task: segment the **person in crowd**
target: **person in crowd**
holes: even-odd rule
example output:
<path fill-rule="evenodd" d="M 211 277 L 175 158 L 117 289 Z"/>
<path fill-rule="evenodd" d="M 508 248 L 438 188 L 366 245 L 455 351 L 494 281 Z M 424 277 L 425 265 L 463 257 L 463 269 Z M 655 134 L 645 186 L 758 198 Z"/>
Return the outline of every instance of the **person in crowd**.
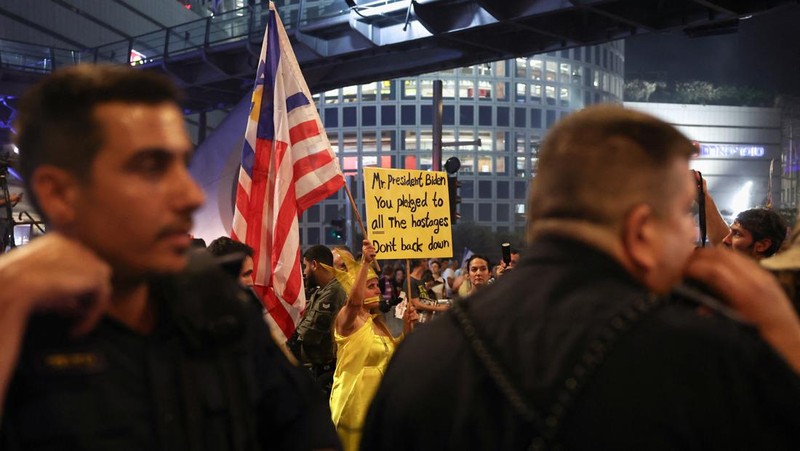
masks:
<path fill-rule="evenodd" d="M 389 264 L 384 264 L 382 268 L 382 273 L 379 279 L 379 284 L 384 302 L 390 301 L 394 296 L 393 288 L 392 279 L 394 272 L 394 266 Z"/>
<path fill-rule="evenodd" d="M 755 208 L 739 213 L 731 226 L 729 232 L 722 241 L 723 245 L 731 249 L 744 253 L 754 259 L 759 260 L 773 255 L 779 251 L 787 233 L 787 226 L 785 220 L 775 211 L 762 208 Z"/>
<path fill-rule="evenodd" d="M 429 268 L 432 273 L 432 276 L 435 283 L 432 285 L 431 290 L 437 300 L 448 299 L 450 296 L 450 290 L 445 278 L 442 276 L 441 269 L 442 263 L 438 260 L 434 259 L 429 262 Z"/>
<path fill-rule="evenodd" d="M 232 239 L 228 237 L 222 236 L 212 241 L 208 247 L 208 251 L 213 255 L 217 257 L 229 257 L 233 259 L 231 262 L 223 261 L 223 267 L 231 266 L 230 272 L 236 275 L 240 284 L 245 287 L 250 288 L 254 287 L 253 271 L 254 267 L 253 254 L 253 249 L 246 244 Z"/>
<path fill-rule="evenodd" d="M 515 269 L 465 303 L 456 303 L 448 316 L 414 332 L 398 349 L 371 406 L 362 445 L 363 450 L 448 449 L 798 449 L 800 442 L 800 322 L 776 279 L 747 257 L 724 249 L 694 249 L 695 226 L 691 211 L 696 192 L 688 166 L 693 144 L 671 125 L 645 114 L 610 105 L 586 107 L 553 126 L 540 149 L 538 170 L 528 198 L 527 255 Z M 704 286 L 706 292 L 680 283 L 685 276 Z"/>
<path fill-rule="evenodd" d="M 426 271 L 430 271 L 428 268 L 428 263 L 426 259 L 411 259 L 409 276 L 410 280 L 410 294 L 407 298 L 417 312 L 426 320 L 431 318 L 434 313 L 448 310 L 448 305 L 444 304 L 437 304 L 431 292 L 425 289 L 425 285 L 422 279 L 423 275 Z M 408 291 L 408 286 L 404 286 L 404 291 Z M 431 281 L 433 280 L 431 275 Z"/>
<path fill-rule="evenodd" d="M 445 264 L 446 267 L 442 273 L 442 276 L 447 283 L 448 297 L 452 297 L 454 290 L 453 286 L 456 276 L 455 272 L 458 267 L 458 261 L 455 257 L 446 261 Z"/>
<path fill-rule="evenodd" d="M 792 303 L 796 311 L 800 313 L 800 220 L 795 224 L 788 247 L 775 255 L 760 260 L 760 265 L 773 273 L 781 284 Z"/>
<path fill-rule="evenodd" d="M 350 269 L 346 267 L 346 261 L 353 261 L 355 260 L 352 253 L 348 247 L 344 245 L 334 245 L 331 249 L 333 254 L 334 262 L 334 267 L 339 270 L 347 272 Z"/>
<path fill-rule="evenodd" d="M 0 237 L 0 253 L 2 253 L 10 246 L 14 238 L 13 223 L 13 218 L 9 218 L 7 215 L 7 207 L 9 206 L 13 208 L 15 206 L 22 200 L 23 193 L 14 193 L 9 195 L 8 202 L 4 196 L 0 197 L 0 233 L 3 233 Z"/>
<path fill-rule="evenodd" d="M 346 298 L 346 293 L 335 276 L 333 254 L 330 249 L 322 245 L 314 245 L 305 251 L 302 262 L 305 280 L 311 285 L 320 287 L 308 301 L 305 311 L 293 335 L 287 342 L 287 346 L 299 361 L 310 366 L 313 376 L 320 386 L 329 394 L 335 365 L 335 349 L 333 339 L 333 327 L 334 321 Z"/>
<path fill-rule="evenodd" d="M 24 96 L 19 104 L 16 122 L 21 171 L 29 197 L 46 222 L 49 233 L 0 257 L 0 407 L 0 450 L 93 449 L 322 449 L 339 447 L 327 404 L 304 370 L 291 365 L 271 339 L 259 309 L 237 282 L 222 270 L 205 250 L 190 253 L 192 215 L 205 198 L 188 171 L 193 145 L 185 129 L 178 91 L 164 75 L 123 66 L 77 65 L 52 72 Z"/>
<path fill-rule="evenodd" d="M 510 250 L 510 260 L 508 264 L 507 264 L 502 260 L 496 265 L 495 270 L 495 278 L 499 278 L 506 272 L 513 269 L 519 262 L 520 258 L 520 252 L 517 248 L 511 247 Z"/>
<path fill-rule="evenodd" d="M 392 336 L 377 308 L 381 293 L 378 284 L 378 278 L 370 266 L 376 255 L 375 249 L 368 240 L 364 240 L 362 248 L 362 261 L 355 269 L 357 273 L 353 280 L 345 305 L 336 317 L 335 326 L 335 336 L 337 347 L 337 363 L 330 400 L 332 417 L 343 446 L 346 451 L 358 451 L 363 423 L 369 405 L 399 339 Z M 404 312 L 404 333 L 409 333 L 418 318 L 412 306 Z"/>
<path fill-rule="evenodd" d="M 774 210 L 763 208 L 755 208 L 739 212 L 732 225 L 728 226 L 718 209 L 713 198 L 708 192 L 705 179 L 702 179 L 702 183 L 705 200 L 706 222 L 709 242 L 716 246 L 724 246 L 742 253 L 758 261 L 773 255 L 779 251 L 787 235 L 788 227 L 785 220 Z M 696 180 L 700 179 L 699 173 L 693 171 Z"/>
<path fill-rule="evenodd" d="M 494 281 L 491 275 L 490 270 L 491 264 L 489 259 L 483 255 L 473 254 L 468 260 L 466 266 L 467 270 L 467 274 L 463 275 L 463 282 L 459 285 L 458 298 L 463 299 L 471 296 L 479 290 L 484 288 Z"/>
<path fill-rule="evenodd" d="M 406 280 L 406 275 L 405 271 L 402 267 L 398 266 L 394 272 L 394 276 L 392 280 L 392 284 L 393 294 L 392 298 L 395 299 L 399 297 L 401 292 L 405 292 Z"/>

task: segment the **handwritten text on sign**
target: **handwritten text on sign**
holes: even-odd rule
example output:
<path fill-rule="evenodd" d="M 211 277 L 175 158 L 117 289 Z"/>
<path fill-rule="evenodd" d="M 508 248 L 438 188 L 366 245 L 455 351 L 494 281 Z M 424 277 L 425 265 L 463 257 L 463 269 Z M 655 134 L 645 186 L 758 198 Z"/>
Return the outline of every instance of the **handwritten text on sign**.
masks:
<path fill-rule="evenodd" d="M 373 168 L 364 168 L 365 176 L 365 194 L 367 219 L 369 224 L 369 237 L 377 251 L 377 259 L 400 259 L 413 258 L 452 257 L 453 253 L 447 174 L 443 172 Z"/>

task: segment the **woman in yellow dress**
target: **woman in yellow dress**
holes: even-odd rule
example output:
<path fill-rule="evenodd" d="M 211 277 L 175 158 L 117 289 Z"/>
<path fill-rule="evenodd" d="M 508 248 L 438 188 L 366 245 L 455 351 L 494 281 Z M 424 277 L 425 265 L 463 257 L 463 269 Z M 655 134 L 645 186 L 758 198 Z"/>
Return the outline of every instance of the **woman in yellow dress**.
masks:
<path fill-rule="evenodd" d="M 338 314 L 335 322 L 334 335 L 337 346 L 337 361 L 330 401 L 333 422 L 341 439 L 344 450 L 357 450 L 361 438 L 363 425 L 369 405 L 384 373 L 387 364 L 399 340 L 392 336 L 378 307 L 381 292 L 378 282 L 378 275 L 369 267 L 375 257 L 375 250 L 368 240 L 364 240 L 362 250 L 363 258 L 345 304 Z M 417 316 L 412 307 L 407 310 L 404 316 L 404 333 L 409 332 Z"/>

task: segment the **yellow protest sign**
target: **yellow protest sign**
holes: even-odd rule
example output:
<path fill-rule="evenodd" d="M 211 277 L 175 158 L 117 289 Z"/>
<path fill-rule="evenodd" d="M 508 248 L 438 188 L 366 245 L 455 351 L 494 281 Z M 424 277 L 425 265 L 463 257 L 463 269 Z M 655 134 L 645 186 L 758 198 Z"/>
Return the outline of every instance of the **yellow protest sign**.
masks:
<path fill-rule="evenodd" d="M 453 250 L 448 189 L 448 178 L 445 172 L 391 169 L 367 167 L 364 171 L 366 214 L 369 227 L 368 235 L 378 253 L 377 259 L 392 259 L 452 257 Z"/>

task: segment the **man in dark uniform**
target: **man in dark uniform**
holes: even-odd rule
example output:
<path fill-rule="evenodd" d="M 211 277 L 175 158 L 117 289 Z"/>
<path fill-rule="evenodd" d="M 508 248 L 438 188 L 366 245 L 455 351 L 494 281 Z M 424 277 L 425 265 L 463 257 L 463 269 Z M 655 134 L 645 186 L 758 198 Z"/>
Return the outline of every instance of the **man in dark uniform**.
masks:
<path fill-rule="evenodd" d="M 347 295 L 335 276 L 333 268 L 334 257 L 330 249 L 322 245 L 313 245 L 303 254 L 303 268 L 306 285 L 319 287 L 310 298 L 303 316 L 294 334 L 286 344 L 301 362 L 311 365 L 312 373 L 320 385 L 329 393 L 332 383 L 335 364 L 335 354 L 333 338 L 333 324 L 338 312 L 344 304 Z"/>
<path fill-rule="evenodd" d="M 21 168 L 31 199 L 46 219 L 50 233 L 0 258 L 0 397 L 4 395 L 0 447 L 5 450 L 100 449 L 129 450 L 201 450 L 314 449 L 339 447 L 326 404 L 302 369 L 290 365 L 272 341 L 257 304 L 248 299 L 233 277 L 223 272 L 203 250 L 190 260 L 192 214 L 203 201 L 203 193 L 187 172 L 192 150 L 174 86 L 165 77 L 123 67 L 82 65 L 55 72 L 26 95 L 20 105 L 17 126 Z"/>
<path fill-rule="evenodd" d="M 692 143 L 666 123 L 646 115 L 612 106 L 588 107 L 554 126 L 544 142 L 528 205 L 528 239 L 531 244 L 517 268 L 464 303 L 458 304 L 443 318 L 409 336 L 397 350 L 371 406 L 365 426 L 362 450 L 441 449 L 635 449 L 797 449 L 800 445 L 800 322 L 774 279 L 747 258 L 718 248 L 693 251 L 694 223 L 690 214 L 695 192 L 688 166 Z M 713 297 L 679 284 L 684 274 L 695 279 L 729 303 L 723 309 Z"/>

